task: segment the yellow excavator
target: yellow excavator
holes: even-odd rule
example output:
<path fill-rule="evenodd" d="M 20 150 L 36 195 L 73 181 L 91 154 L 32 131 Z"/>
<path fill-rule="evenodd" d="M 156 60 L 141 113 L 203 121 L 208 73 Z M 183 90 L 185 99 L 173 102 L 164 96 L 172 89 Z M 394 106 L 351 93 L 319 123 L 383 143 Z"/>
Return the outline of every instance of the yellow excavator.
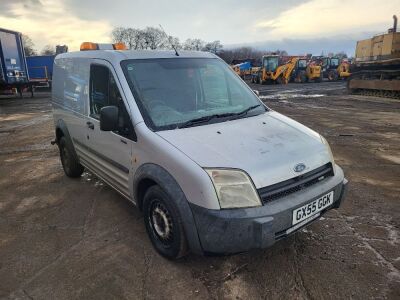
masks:
<path fill-rule="evenodd" d="M 313 82 L 318 82 L 322 81 L 322 69 L 318 62 L 317 62 L 306 57 L 299 57 L 297 60 L 296 64 L 291 76 L 291 81 L 298 83 Z"/>
<path fill-rule="evenodd" d="M 339 78 L 345 80 L 351 75 L 350 70 L 350 62 L 345 60 L 342 60 L 339 65 L 337 70 Z"/>
<path fill-rule="evenodd" d="M 311 59 L 308 63 L 307 65 L 306 72 L 306 78 L 307 82 L 321 82 L 323 77 L 322 68 L 321 64 L 316 60 Z"/>
<path fill-rule="evenodd" d="M 251 81 L 254 83 L 266 84 L 269 83 L 279 83 L 286 84 L 290 81 L 292 73 L 296 66 L 296 64 L 299 59 L 298 57 L 294 57 L 289 59 L 285 64 L 279 65 L 279 55 L 266 55 L 262 57 L 262 65 L 256 74 L 253 74 Z"/>
<path fill-rule="evenodd" d="M 276 55 L 267 55 L 262 57 L 262 65 L 256 72 L 252 72 L 251 82 L 264 84 L 269 83 L 275 83 L 286 84 L 290 82 L 302 83 L 309 82 L 318 82 L 322 81 L 322 67 L 318 63 L 311 61 L 311 64 L 307 58 L 295 56 L 293 57 L 289 57 L 286 63 L 280 63 L 280 57 Z"/>

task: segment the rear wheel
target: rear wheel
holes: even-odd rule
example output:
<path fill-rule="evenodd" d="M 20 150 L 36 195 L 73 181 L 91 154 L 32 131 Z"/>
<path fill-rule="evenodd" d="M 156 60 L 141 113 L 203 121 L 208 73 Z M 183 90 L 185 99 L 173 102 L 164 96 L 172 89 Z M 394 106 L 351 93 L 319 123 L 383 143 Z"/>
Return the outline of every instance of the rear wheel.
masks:
<path fill-rule="evenodd" d="M 328 73 L 328 77 L 329 81 L 337 81 L 338 79 L 338 73 L 335 71 L 331 71 Z"/>
<path fill-rule="evenodd" d="M 300 83 L 304 83 L 308 81 L 307 79 L 306 72 L 304 71 L 300 71 L 298 75 L 299 81 Z"/>
<path fill-rule="evenodd" d="M 148 189 L 144 197 L 143 203 L 144 219 L 146 230 L 155 249 L 163 256 L 169 259 L 177 259 L 186 255 L 188 252 L 187 244 L 182 222 L 178 209 L 173 201 L 166 192 L 163 191 L 159 186 L 155 185 Z"/>
<path fill-rule="evenodd" d="M 81 176 L 84 170 L 84 168 L 76 159 L 73 153 L 72 145 L 69 145 L 65 137 L 63 137 L 65 136 L 61 137 L 58 144 L 60 153 L 60 157 L 61 161 L 65 174 L 69 177 L 75 178 Z"/>

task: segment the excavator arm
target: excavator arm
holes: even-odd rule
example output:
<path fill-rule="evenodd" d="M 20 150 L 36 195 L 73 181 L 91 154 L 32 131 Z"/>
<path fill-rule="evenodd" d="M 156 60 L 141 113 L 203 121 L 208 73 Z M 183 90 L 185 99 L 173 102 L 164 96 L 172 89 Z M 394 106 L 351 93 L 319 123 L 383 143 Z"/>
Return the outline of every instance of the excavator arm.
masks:
<path fill-rule="evenodd" d="M 287 63 L 278 67 L 276 71 L 272 74 L 271 79 L 275 81 L 279 79 L 280 77 L 281 83 L 286 84 L 290 81 L 290 77 L 294 69 L 295 69 L 298 58 L 291 58 Z"/>

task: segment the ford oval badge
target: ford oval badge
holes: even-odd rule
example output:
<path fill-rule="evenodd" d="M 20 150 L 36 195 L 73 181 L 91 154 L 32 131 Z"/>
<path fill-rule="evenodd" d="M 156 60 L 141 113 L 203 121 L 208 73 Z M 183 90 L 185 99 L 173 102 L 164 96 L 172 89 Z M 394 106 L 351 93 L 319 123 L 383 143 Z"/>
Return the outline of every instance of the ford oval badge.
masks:
<path fill-rule="evenodd" d="M 304 163 L 300 163 L 296 165 L 295 164 L 294 171 L 297 172 L 301 172 L 305 170 L 306 169 L 306 165 Z"/>

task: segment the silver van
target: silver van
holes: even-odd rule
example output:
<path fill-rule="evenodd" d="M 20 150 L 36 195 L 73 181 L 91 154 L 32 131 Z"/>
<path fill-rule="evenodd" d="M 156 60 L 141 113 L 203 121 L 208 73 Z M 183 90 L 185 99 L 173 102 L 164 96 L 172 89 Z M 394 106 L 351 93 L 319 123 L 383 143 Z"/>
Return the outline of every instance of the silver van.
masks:
<path fill-rule="evenodd" d="M 334 161 L 330 148 L 324 137 L 299 123 L 272 110 L 263 104 L 255 93 L 218 57 L 208 52 L 168 51 L 133 51 L 115 50 L 113 46 L 91 43 L 90 50 L 62 54 L 55 57 L 52 99 L 56 139 L 63 168 L 68 177 L 80 177 L 85 167 L 137 206 L 143 213 L 146 230 L 155 249 L 162 255 L 171 259 L 179 258 L 190 251 L 198 254 L 235 253 L 257 248 L 266 248 L 318 218 L 328 210 L 339 207 L 344 197 L 347 183 L 342 170 Z"/>

